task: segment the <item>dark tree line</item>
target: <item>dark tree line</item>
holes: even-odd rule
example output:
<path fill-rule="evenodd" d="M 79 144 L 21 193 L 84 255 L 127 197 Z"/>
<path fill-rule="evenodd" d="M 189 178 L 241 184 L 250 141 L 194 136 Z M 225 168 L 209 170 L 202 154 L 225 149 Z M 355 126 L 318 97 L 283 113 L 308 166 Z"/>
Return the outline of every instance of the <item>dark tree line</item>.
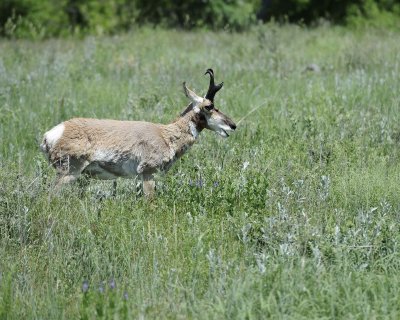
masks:
<path fill-rule="evenodd" d="M 391 19 L 396 20 L 400 19 L 400 0 L 309 0 L 287 0 L 283 1 L 275 0 L 262 0 L 261 7 L 258 12 L 258 16 L 265 20 L 275 16 L 279 21 L 283 19 L 289 22 L 303 22 L 306 24 L 311 24 L 322 18 L 330 21 L 334 23 L 344 24 L 356 19 L 376 20 L 383 19 Z"/>
<path fill-rule="evenodd" d="M 93 33 L 112 33 L 130 29 L 142 25 L 151 25 L 171 28 L 183 28 L 187 29 L 196 28 L 223 29 L 239 31 L 247 29 L 258 20 L 265 21 L 274 20 L 280 22 L 299 22 L 307 24 L 311 24 L 322 19 L 341 24 L 353 24 L 359 22 L 367 21 L 383 26 L 399 24 L 400 16 L 400 0 L 287 0 L 283 1 L 279 0 L 109 0 L 105 1 L 99 0 L 0 0 L 0 35 L 5 36 L 23 37 L 38 36 L 62 36 L 76 33 L 80 34 Z"/>

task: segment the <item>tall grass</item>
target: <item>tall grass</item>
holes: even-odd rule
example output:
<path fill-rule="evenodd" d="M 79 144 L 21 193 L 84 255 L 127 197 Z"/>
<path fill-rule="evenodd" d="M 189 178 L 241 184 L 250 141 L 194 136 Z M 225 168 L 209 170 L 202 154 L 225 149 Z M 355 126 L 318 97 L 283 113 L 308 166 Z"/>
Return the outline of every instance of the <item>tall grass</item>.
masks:
<path fill-rule="evenodd" d="M 242 34 L 168 31 L 144 29 L 121 36 L 38 42 L 1 40 L 0 45 L 0 255 L 0 319 L 189 318 L 204 319 L 283 318 L 287 319 L 334 318 L 352 319 L 399 318 L 400 294 L 399 218 L 400 202 L 400 119 L 399 112 L 400 64 L 400 33 L 376 31 L 358 33 L 339 28 L 306 29 L 267 25 Z M 48 200 L 48 192 L 54 173 L 38 150 L 38 142 L 44 132 L 57 123 L 75 116 L 143 120 L 166 123 L 173 120 L 187 104 L 180 85 L 185 80 L 198 94 L 204 94 L 209 82 L 203 72 L 210 67 L 214 68 L 217 80 L 226 82 L 216 99 L 218 107 L 240 123 L 235 134 L 224 140 L 209 132 L 203 132 L 199 141 L 166 175 L 158 175 L 156 200 L 149 202 L 137 195 L 134 181 L 120 181 L 117 198 L 111 198 L 111 182 L 92 182 L 84 195 L 74 186 L 65 189 L 61 196 Z M 310 64 L 318 65 L 320 72 L 306 70 Z"/>

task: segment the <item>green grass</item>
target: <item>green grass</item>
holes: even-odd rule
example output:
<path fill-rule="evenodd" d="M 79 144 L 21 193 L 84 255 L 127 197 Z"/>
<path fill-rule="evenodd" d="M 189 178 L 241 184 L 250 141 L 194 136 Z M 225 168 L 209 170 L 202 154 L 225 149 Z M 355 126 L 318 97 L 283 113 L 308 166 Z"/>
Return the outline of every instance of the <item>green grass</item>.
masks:
<path fill-rule="evenodd" d="M 341 28 L 306 29 L 268 25 L 243 34 L 197 32 L 193 33 L 144 29 L 121 36 L 36 42 L 0 40 L 0 319 L 130 319 L 134 318 L 253 319 L 262 318 L 285 319 L 398 319 L 400 315 L 400 213 L 400 33 L 377 31 L 352 32 Z M 112 182 L 92 182 L 83 197 L 75 186 L 66 188 L 61 196 L 48 200 L 49 186 L 55 173 L 37 147 L 44 131 L 74 116 L 142 120 L 165 123 L 174 120 L 187 104 L 181 86 L 183 80 L 199 94 L 205 94 L 209 79 L 202 75 L 208 67 L 214 68 L 217 80 L 226 84 L 216 98 L 217 107 L 237 121 L 245 117 L 230 138 L 223 139 L 208 131 L 202 133 L 200 140 L 166 175 L 159 175 L 157 197 L 151 203 L 137 195 L 134 181 L 120 181 L 116 198 L 110 197 Z M 318 64 L 322 72 L 303 72 L 310 63 Z"/>

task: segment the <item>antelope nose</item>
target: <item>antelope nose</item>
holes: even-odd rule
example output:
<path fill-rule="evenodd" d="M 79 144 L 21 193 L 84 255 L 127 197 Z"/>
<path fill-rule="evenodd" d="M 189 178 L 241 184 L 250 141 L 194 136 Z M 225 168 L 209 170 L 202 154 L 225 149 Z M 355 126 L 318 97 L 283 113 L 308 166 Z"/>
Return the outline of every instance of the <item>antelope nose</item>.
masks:
<path fill-rule="evenodd" d="M 231 126 L 230 127 L 234 130 L 235 130 L 237 126 L 235 126 L 237 125 L 233 123 L 229 125 Z"/>

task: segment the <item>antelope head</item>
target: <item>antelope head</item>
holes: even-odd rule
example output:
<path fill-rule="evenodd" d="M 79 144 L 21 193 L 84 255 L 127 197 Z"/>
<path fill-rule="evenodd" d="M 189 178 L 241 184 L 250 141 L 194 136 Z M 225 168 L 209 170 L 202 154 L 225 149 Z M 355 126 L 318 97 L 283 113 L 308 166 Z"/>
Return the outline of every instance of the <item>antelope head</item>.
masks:
<path fill-rule="evenodd" d="M 207 94 L 204 98 L 199 96 L 194 92 L 187 87 L 185 81 L 183 85 L 186 96 L 191 100 L 191 107 L 194 112 L 199 115 L 199 118 L 202 123 L 204 123 L 204 128 L 206 128 L 217 133 L 223 137 L 228 137 L 230 132 L 234 131 L 236 129 L 236 125 L 228 116 L 224 114 L 215 107 L 214 103 L 214 99 L 215 95 L 223 86 L 223 82 L 215 86 L 214 77 L 214 73 L 212 69 L 208 69 L 205 74 L 208 74 L 210 77 L 210 82 Z"/>

